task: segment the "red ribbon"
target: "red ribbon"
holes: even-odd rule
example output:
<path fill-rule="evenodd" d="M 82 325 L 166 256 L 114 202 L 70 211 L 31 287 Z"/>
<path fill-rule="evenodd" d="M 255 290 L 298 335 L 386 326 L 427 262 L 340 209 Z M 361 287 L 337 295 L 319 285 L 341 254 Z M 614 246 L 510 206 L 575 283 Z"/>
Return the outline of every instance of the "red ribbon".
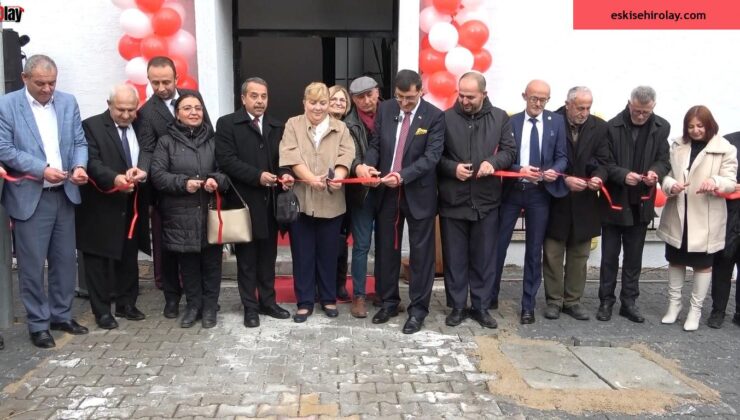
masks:
<path fill-rule="evenodd" d="M 216 207 L 219 224 L 218 230 L 217 241 L 218 243 L 222 243 L 223 221 L 222 222 L 221 207 L 221 196 L 218 190 L 218 189 L 215 190 L 216 200 Z"/>
<path fill-rule="evenodd" d="M 139 189 L 137 187 L 134 191 L 134 211 L 132 219 L 129 228 L 128 232 L 127 239 L 132 239 L 138 217 L 138 193 Z M 88 177 L 88 180 L 92 186 L 102 194 L 110 194 L 125 190 L 131 187 L 131 183 L 124 185 L 119 186 L 115 186 L 110 189 L 106 190 L 102 190 L 95 182 L 92 178 Z"/>
<path fill-rule="evenodd" d="M 720 197 L 724 198 L 727 200 L 733 200 L 740 199 L 740 191 L 734 191 L 736 192 L 728 193 L 717 193 L 716 195 Z"/>
<path fill-rule="evenodd" d="M 19 177 L 14 177 L 7 174 L 6 174 L 2 176 L 2 178 L 10 182 L 17 182 L 22 180 L 23 179 L 27 179 L 35 181 L 39 179 L 35 177 L 30 175 L 23 175 Z"/>

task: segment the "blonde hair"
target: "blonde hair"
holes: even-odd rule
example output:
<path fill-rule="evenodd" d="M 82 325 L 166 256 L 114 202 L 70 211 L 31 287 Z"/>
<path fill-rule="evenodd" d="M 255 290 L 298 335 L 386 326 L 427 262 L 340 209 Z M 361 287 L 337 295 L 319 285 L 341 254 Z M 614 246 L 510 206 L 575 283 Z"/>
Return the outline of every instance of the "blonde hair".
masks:
<path fill-rule="evenodd" d="M 314 101 L 318 101 L 323 99 L 328 101 L 330 97 L 329 94 L 329 90 L 325 83 L 318 82 L 312 82 L 305 88 L 304 93 L 304 100 Z"/>
<path fill-rule="evenodd" d="M 348 91 L 344 86 L 340 85 L 335 85 L 329 88 L 329 100 L 338 92 L 342 92 L 346 100 L 347 100 L 345 110 L 342 116 L 346 116 L 350 112 L 351 108 L 351 98 Z"/>

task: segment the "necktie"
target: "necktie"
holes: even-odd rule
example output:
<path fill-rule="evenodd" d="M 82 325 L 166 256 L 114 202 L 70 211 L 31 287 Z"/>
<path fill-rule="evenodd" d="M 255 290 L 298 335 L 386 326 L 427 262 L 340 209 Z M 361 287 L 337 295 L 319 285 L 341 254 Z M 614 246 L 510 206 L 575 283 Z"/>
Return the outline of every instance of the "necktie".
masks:
<path fill-rule="evenodd" d="M 121 140 L 125 158 L 127 166 L 127 168 L 131 168 L 133 166 L 132 163 L 131 153 L 130 148 L 127 137 L 127 127 L 121 127 Z"/>
<path fill-rule="evenodd" d="M 535 167 L 540 167 L 541 163 L 539 141 L 539 136 L 537 126 L 537 122 L 536 118 L 529 118 L 529 120 L 533 125 L 531 130 L 530 139 L 530 148 L 529 165 Z"/>
<path fill-rule="evenodd" d="M 395 154 L 395 158 L 392 170 L 392 172 L 399 172 L 402 168 L 403 154 L 406 140 L 408 135 L 410 124 L 411 116 L 411 112 L 406 111 L 402 122 L 399 137 L 397 143 Z"/>
<path fill-rule="evenodd" d="M 261 131 L 259 121 L 259 117 L 255 117 L 252 121 L 252 125 L 258 133 L 262 134 L 261 133 Z"/>
<path fill-rule="evenodd" d="M 170 111 L 173 116 L 176 116 L 175 109 L 175 104 L 176 100 L 174 99 L 171 100 L 167 102 L 168 106 L 168 110 Z"/>

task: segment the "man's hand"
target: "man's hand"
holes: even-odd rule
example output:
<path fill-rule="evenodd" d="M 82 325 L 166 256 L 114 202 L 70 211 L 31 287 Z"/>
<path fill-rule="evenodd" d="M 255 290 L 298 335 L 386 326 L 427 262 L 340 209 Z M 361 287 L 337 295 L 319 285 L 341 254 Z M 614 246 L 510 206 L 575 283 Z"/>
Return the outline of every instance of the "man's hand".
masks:
<path fill-rule="evenodd" d="M 212 193 L 218 189 L 218 185 L 217 181 L 213 178 L 207 178 L 207 179 L 203 185 L 203 189 L 208 193 Z"/>
<path fill-rule="evenodd" d="M 147 176 L 146 172 L 136 167 L 132 167 L 127 170 L 125 174 L 126 179 L 130 182 L 141 182 L 145 180 Z"/>
<path fill-rule="evenodd" d="M 72 177 L 71 175 L 70 180 L 73 184 L 78 185 L 83 185 L 87 183 L 88 181 L 88 177 L 86 172 L 84 168 L 80 167 L 78 167 L 73 170 Z"/>
<path fill-rule="evenodd" d="M 67 172 L 55 168 L 47 167 L 44 170 L 43 175 L 44 179 L 50 183 L 55 184 L 61 182 L 65 180 L 67 176 Z"/>
<path fill-rule="evenodd" d="M 601 178 L 597 177 L 593 177 L 588 180 L 587 185 L 588 183 L 588 188 L 594 191 L 596 191 L 600 190 L 603 184 L 603 180 Z"/>
<path fill-rule="evenodd" d="M 519 172 L 524 175 L 524 179 L 529 181 L 535 183 L 539 182 L 542 178 L 540 173 L 539 168 L 526 165 L 522 167 Z"/>
<path fill-rule="evenodd" d="M 274 186 L 277 181 L 277 176 L 274 174 L 265 171 L 261 173 L 260 178 L 260 185 L 269 187 Z"/>
<path fill-rule="evenodd" d="M 548 169 L 542 173 L 542 178 L 547 182 L 554 182 L 557 178 L 559 176 L 557 172 L 556 171 L 552 169 Z"/>
<path fill-rule="evenodd" d="M 639 182 L 642 181 L 642 177 L 640 174 L 633 172 L 629 172 L 626 176 L 624 181 L 626 185 L 634 186 L 638 185 Z"/>
<path fill-rule="evenodd" d="M 3 177 L 7 175 L 7 171 L 1 166 L 0 167 L 0 177 Z"/>
<path fill-rule="evenodd" d="M 712 193 L 716 191 L 718 187 L 717 186 L 713 178 L 708 178 L 702 182 L 698 190 L 697 189 L 697 193 L 701 194 L 702 193 Z"/>
<path fill-rule="evenodd" d="M 465 181 L 470 178 L 473 174 L 472 168 L 472 164 L 468 163 L 459 163 L 456 167 L 456 172 L 455 174 L 457 179 L 461 181 Z"/>
<path fill-rule="evenodd" d="M 285 174 L 280 178 L 281 180 L 283 190 L 288 190 L 294 186 L 295 180 L 292 176 L 288 174 Z"/>
<path fill-rule="evenodd" d="M 478 178 L 494 175 L 495 171 L 494 167 L 487 161 L 483 161 L 480 166 L 477 175 Z"/>
<path fill-rule="evenodd" d="M 564 180 L 566 185 L 571 191 L 578 192 L 585 190 L 588 185 L 586 181 L 577 177 L 571 176 L 567 176 Z"/>
<path fill-rule="evenodd" d="M 186 183 L 186 188 L 187 192 L 191 193 L 191 194 L 196 192 L 200 189 L 204 182 L 203 180 L 193 179 L 189 179 Z"/>
<path fill-rule="evenodd" d="M 133 191 L 134 187 L 134 183 L 130 182 L 125 174 L 118 174 L 114 179 L 114 187 L 119 188 L 119 191 L 129 193 Z"/>
<path fill-rule="evenodd" d="M 381 179 L 379 178 L 380 172 L 374 167 L 363 164 L 356 167 L 356 173 L 358 177 L 363 178 L 377 178 L 377 181 L 363 183 L 363 185 L 371 187 L 376 187 L 381 184 Z"/>
<path fill-rule="evenodd" d="M 400 174 L 396 172 L 392 172 L 384 177 L 380 180 L 384 185 L 390 188 L 395 188 L 401 185 L 401 179 Z"/>
<path fill-rule="evenodd" d="M 643 182 L 649 187 L 655 186 L 658 181 L 658 175 L 653 171 L 648 171 L 646 176 L 642 178 Z"/>

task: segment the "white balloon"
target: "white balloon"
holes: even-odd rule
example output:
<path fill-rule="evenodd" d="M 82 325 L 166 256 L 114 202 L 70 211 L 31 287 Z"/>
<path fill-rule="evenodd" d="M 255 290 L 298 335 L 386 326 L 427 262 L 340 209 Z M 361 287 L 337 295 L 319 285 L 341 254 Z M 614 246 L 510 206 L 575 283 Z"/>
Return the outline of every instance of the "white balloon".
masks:
<path fill-rule="evenodd" d="M 146 97 L 147 99 L 151 97 L 154 93 L 154 91 L 150 83 L 146 83 Z"/>
<path fill-rule="evenodd" d="M 174 35 L 168 38 L 169 54 L 180 55 L 189 61 L 195 54 L 196 50 L 196 41 L 192 34 L 185 30 L 181 29 Z"/>
<path fill-rule="evenodd" d="M 462 0 L 461 3 L 464 7 L 465 8 L 477 8 L 481 6 L 483 2 L 483 0 Z"/>
<path fill-rule="evenodd" d="M 428 37 L 430 45 L 436 50 L 440 52 L 446 52 L 456 46 L 458 41 L 458 33 L 456 28 L 451 23 L 443 22 L 435 23 L 430 30 Z"/>
<path fill-rule="evenodd" d="M 148 83 L 147 72 L 147 61 L 142 57 L 135 57 L 126 64 L 125 71 L 126 76 L 130 80 L 135 84 L 143 85 Z"/>
<path fill-rule="evenodd" d="M 488 13 L 481 8 L 463 8 L 455 17 L 455 21 L 461 25 L 466 22 L 472 20 L 478 20 L 486 23 L 489 19 Z"/>
<path fill-rule="evenodd" d="M 420 28 L 423 32 L 428 33 L 433 25 L 439 22 L 451 22 L 453 18 L 449 15 L 439 13 L 432 5 L 423 9 L 420 13 L 419 20 L 420 24 Z"/>
<path fill-rule="evenodd" d="M 132 37 L 140 39 L 152 34 L 153 30 L 149 16 L 137 8 L 131 8 L 123 11 L 120 16 L 120 24 L 123 32 Z"/>
<path fill-rule="evenodd" d="M 187 15 L 186 11 L 183 5 L 177 2 L 173 1 L 167 1 L 163 4 L 162 8 L 170 8 L 176 11 L 180 16 L 182 22 L 184 23 Z"/>
<path fill-rule="evenodd" d="M 124 10 L 127 9 L 136 7 L 135 0 L 112 0 L 112 3 L 117 7 Z"/>
<path fill-rule="evenodd" d="M 463 74 L 471 70 L 474 64 L 474 57 L 471 51 L 466 48 L 457 46 L 448 51 L 445 57 L 445 66 L 447 70 L 458 78 Z"/>

